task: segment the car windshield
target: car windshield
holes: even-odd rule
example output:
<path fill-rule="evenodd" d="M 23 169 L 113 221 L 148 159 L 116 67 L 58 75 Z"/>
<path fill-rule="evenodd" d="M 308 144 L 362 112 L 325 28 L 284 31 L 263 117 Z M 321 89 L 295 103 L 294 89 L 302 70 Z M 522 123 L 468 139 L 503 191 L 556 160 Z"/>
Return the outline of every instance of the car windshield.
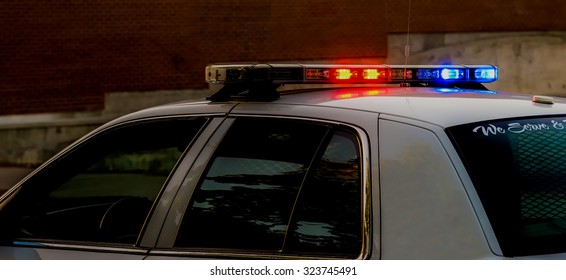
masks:
<path fill-rule="evenodd" d="M 566 116 L 553 117 L 504 120 L 461 125 L 447 129 L 464 162 L 487 213 L 505 256 L 520 256 L 566 252 Z"/>

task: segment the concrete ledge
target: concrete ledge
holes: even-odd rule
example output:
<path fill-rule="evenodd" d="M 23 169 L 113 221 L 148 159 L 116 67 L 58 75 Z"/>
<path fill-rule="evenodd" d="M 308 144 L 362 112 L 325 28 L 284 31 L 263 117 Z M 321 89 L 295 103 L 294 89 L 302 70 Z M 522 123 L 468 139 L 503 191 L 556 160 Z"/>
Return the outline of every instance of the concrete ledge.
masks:
<path fill-rule="evenodd" d="M 76 126 L 98 124 L 104 123 L 119 115 L 103 114 L 100 112 L 74 112 L 72 113 L 48 113 L 44 114 L 0 116 L 0 130 L 13 129 L 22 129 L 57 126 Z"/>
<path fill-rule="evenodd" d="M 17 183 L 33 170 L 32 168 L 20 167 L 4 167 L 0 166 L 0 195 Z"/>
<path fill-rule="evenodd" d="M 126 114 L 146 108 L 168 103 L 185 100 L 201 100 L 213 93 L 212 89 L 206 89 L 202 90 L 187 90 L 165 91 L 137 92 L 121 92 L 107 93 L 105 96 L 105 108 L 103 111 L 83 112 L 50 113 L 42 114 L 16 115 L 0 116 L 0 130 L 7 129 L 22 129 L 43 127 L 66 126 L 100 125 L 113 119 Z"/>

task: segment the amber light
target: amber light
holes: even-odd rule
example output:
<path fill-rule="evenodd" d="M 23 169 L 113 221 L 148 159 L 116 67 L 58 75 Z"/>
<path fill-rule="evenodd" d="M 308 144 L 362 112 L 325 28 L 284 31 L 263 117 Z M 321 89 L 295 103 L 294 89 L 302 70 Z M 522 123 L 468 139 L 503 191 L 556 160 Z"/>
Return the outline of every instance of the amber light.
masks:
<path fill-rule="evenodd" d="M 363 72 L 363 79 L 371 80 L 378 79 L 380 75 L 378 70 L 376 69 L 364 69 Z"/>
<path fill-rule="evenodd" d="M 339 80 L 347 80 L 351 78 L 353 74 L 351 70 L 349 69 L 336 69 L 335 72 L 335 78 Z"/>

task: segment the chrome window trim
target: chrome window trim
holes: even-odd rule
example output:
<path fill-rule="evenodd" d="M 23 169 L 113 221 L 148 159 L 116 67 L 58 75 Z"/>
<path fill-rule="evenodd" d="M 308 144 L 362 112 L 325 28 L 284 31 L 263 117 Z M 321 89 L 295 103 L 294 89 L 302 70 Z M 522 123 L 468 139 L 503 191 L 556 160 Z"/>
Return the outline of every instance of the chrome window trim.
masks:
<path fill-rule="evenodd" d="M 195 258 L 218 259 L 225 259 L 229 258 L 236 259 L 252 259 L 275 260 L 279 259 L 284 260 L 343 260 L 345 258 L 328 256 L 315 256 L 293 255 L 289 255 L 273 253 L 263 253 L 259 252 L 255 253 L 240 253 L 235 250 L 232 252 L 227 251 L 223 252 L 217 252 L 199 251 L 195 250 L 191 251 L 180 251 L 173 249 L 169 250 L 161 249 L 156 250 L 152 250 L 149 252 L 149 256 L 179 258 L 188 258 L 192 257 Z"/>
<path fill-rule="evenodd" d="M 148 249 L 138 248 L 131 248 L 117 247 L 123 244 L 119 244 L 115 246 L 109 245 L 98 246 L 94 245 L 86 245 L 63 243 L 56 243 L 49 241 L 30 241 L 16 240 L 12 242 L 13 246 L 22 247 L 28 247 L 48 249 L 72 250 L 93 251 L 98 252 L 117 253 L 140 254 L 146 254 L 150 251 Z"/>

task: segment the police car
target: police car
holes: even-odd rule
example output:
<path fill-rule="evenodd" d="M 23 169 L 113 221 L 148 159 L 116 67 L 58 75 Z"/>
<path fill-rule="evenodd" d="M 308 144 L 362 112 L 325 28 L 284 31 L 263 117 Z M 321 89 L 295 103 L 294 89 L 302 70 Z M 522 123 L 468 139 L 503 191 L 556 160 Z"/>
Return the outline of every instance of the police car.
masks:
<path fill-rule="evenodd" d="M 143 110 L 109 122 L 69 146 L 8 191 L 0 200 L 0 259 L 192 259 L 215 258 L 260 259 L 483 259 L 506 258 L 565 258 L 566 243 L 566 100 L 491 91 L 482 85 L 497 80 L 497 68 L 490 65 L 419 66 L 365 65 L 256 64 L 252 65 L 212 65 L 206 68 L 206 81 L 223 86 L 205 101 L 176 103 Z M 286 90 L 280 85 L 315 84 L 314 88 Z"/>

